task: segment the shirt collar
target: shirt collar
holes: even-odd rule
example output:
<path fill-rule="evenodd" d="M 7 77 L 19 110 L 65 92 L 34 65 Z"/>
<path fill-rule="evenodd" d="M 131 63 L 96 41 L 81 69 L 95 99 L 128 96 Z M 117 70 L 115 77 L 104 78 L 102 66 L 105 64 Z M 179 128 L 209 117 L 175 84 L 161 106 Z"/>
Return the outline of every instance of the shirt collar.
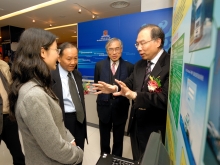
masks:
<path fill-rule="evenodd" d="M 158 53 L 151 61 L 153 64 L 156 64 L 160 57 L 164 51 L 162 48 Z"/>
<path fill-rule="evenodd" d="M 118 66 L 119 64 L 119 60 L 115 62 L 115 66 Z M 111 67 L 113 63 L 114 63 L 110 58 L 110 65 Z"/>
<path fill-rule="evenodd" d="M 67 78 L 68 77 L 67 74 L 68 76 L 68 71 L 65 70 L 65 68 L 64 70 L 60 64 L 58 64 L 60 75 L 62 78 Z"/>

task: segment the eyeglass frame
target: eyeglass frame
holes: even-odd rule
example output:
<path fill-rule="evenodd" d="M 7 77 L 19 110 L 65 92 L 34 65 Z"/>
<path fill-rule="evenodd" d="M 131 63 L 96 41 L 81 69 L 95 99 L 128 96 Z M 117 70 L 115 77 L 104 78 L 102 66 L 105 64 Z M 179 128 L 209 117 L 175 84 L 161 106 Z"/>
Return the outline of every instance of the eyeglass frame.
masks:
<path fill-rule="evenodd" d="M 48 48 L 48 50 L 52 49 L 50 50 L 56 50 L 56 51 L 59 55 L 61 51 L 61 49 L 56 49 Z"/>
<path fill-rule="evenodd" d="M 142 48 L 143 46 L 144 45 L 156 39 L 152 39 L 152 40 L 138 43 L 138 42 L 134 44 L 137 49 L 139 46 L 139 44 Z"/>
<path fill-rule="evenodd" d="M 117 52 L 115 53 L 121 52 L 119 51 L 123 48 L 121 47 L 118 47 L 114 48 L 109 48 L 106 50 L 110 53 Z"/>

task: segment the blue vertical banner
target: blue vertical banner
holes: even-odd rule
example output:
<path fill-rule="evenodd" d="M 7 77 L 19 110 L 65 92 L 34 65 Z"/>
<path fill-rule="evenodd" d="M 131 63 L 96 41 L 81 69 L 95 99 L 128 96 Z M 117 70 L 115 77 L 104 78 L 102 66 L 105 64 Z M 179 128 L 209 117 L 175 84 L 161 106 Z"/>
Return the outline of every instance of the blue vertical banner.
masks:
<path fill-rule="evenodd" d="M 171 45 L 172 13 L 172 8 L 167 8 L 165 9 L 157 10 L 126 15 L 97 20 L 87 22 L 79 23 L 78 26 L 78 43 L 79 55 L 78 68 L 82 75 L 84 79 L 93 80 L 94 76 L 94 68 L 96 62 L 104 59 L 108 56 L 105 49 L 105 45 L 108 40 L 115 37 L 120 39 L 123 43 L 123 49 L 122 58 L 127 61 L 128 61 L 134 64 L 135 63 L 142 58 L 140 56 L 134 45 L 136 41 L 137 34 L 140 27 L 146 24 L 155 24 L 161 27 L 165 34 L 165 39 L 164 48 L 167 52 Z"/>

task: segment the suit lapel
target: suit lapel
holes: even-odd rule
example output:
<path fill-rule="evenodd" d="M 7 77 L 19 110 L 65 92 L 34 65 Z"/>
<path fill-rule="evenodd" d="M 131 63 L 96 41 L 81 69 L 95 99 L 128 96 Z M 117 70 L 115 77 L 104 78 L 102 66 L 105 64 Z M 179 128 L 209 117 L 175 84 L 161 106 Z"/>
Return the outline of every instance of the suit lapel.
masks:
<path fill-rule="evenodd" d="M 162 70 L 161 66 L 159 62 L 160 61 L 158 61 L 150 74 L 150 76 L 152 76 L 156 78 L 157 76 L 158 78 L 158 76 Z M 149 77 L 148 78 L 149 80 Z"/>
<path fill-rule="evenodd" d="M 60 106 L 62 110 L 63 114 L 63 118 L 65 115 L 64 105 L 63 98 L 62 85 L 60 76 L 59 72 L 59 68 L 58 66 L 55 68 L 57 69 L 51 72 L 52 76 L 52 82 L 53 80 L 52 85 L 53 83 L 52 88 L 53 90 L 56 95 L 59 99 Z"/>
<path fill-rule="evenodd" d="M 144 87 L 145 92 L 147 89 L 148 91 L 147 82 L 151 79 L 149 77 L 151 76 L 155 78 L 157 78 L 160 74 L 162 71 L 162 67 L 164 66 L 164 62 L 166 55 L 166 54 L 164 51 L 158 60 L 150 74 L 150 75 L 146 81 L 147 81 Z"/>
<path fill-rule="evenodd" d="M 142 60 L 137 68 L 137 73 L 136 74 L 139 79 L 140 80 L 136 80 L 137 84 L 137 89 L 134 90 L 141 91 L 143 84 L 146 71 L 147 61 L 146 60 Z"/>
<path fill-rule="evenodd" d="M 165 50 L 160 57 L 155 65 L 155 66 L 152 71 L 150 75 L 155 77 L 155 78 L 159 76 L 159 75 L 162 71 L 162 67 L 164 66 L 164 62 L 166 55 Z"/>
<path fill-rule="evenodd" d="M 55 71 L 54 70 L 53 79 L 53 83 L 52 87 L 54 90 L 57 96 L 60 100 L 61 101 L 63 101 L 62 90 L 62 85 L 60 76 L 59 71 L 58 65 Z"/>

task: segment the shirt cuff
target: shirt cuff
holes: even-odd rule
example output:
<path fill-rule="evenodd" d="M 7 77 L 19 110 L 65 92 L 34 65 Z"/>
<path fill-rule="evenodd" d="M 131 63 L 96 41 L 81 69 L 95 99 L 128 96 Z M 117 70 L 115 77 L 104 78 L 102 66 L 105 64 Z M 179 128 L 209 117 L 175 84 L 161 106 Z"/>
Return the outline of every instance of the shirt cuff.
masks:
<path fill-rule="evenodd" d="M 74 139 L 69 143 L 75 142 L 75 139 Z"/>
<path fill-rule="evenodd" d="M 118 86 L 117 85 L 113 85 L 117 88 L 116 89 L 113 93 L 118 92 Z"/>

